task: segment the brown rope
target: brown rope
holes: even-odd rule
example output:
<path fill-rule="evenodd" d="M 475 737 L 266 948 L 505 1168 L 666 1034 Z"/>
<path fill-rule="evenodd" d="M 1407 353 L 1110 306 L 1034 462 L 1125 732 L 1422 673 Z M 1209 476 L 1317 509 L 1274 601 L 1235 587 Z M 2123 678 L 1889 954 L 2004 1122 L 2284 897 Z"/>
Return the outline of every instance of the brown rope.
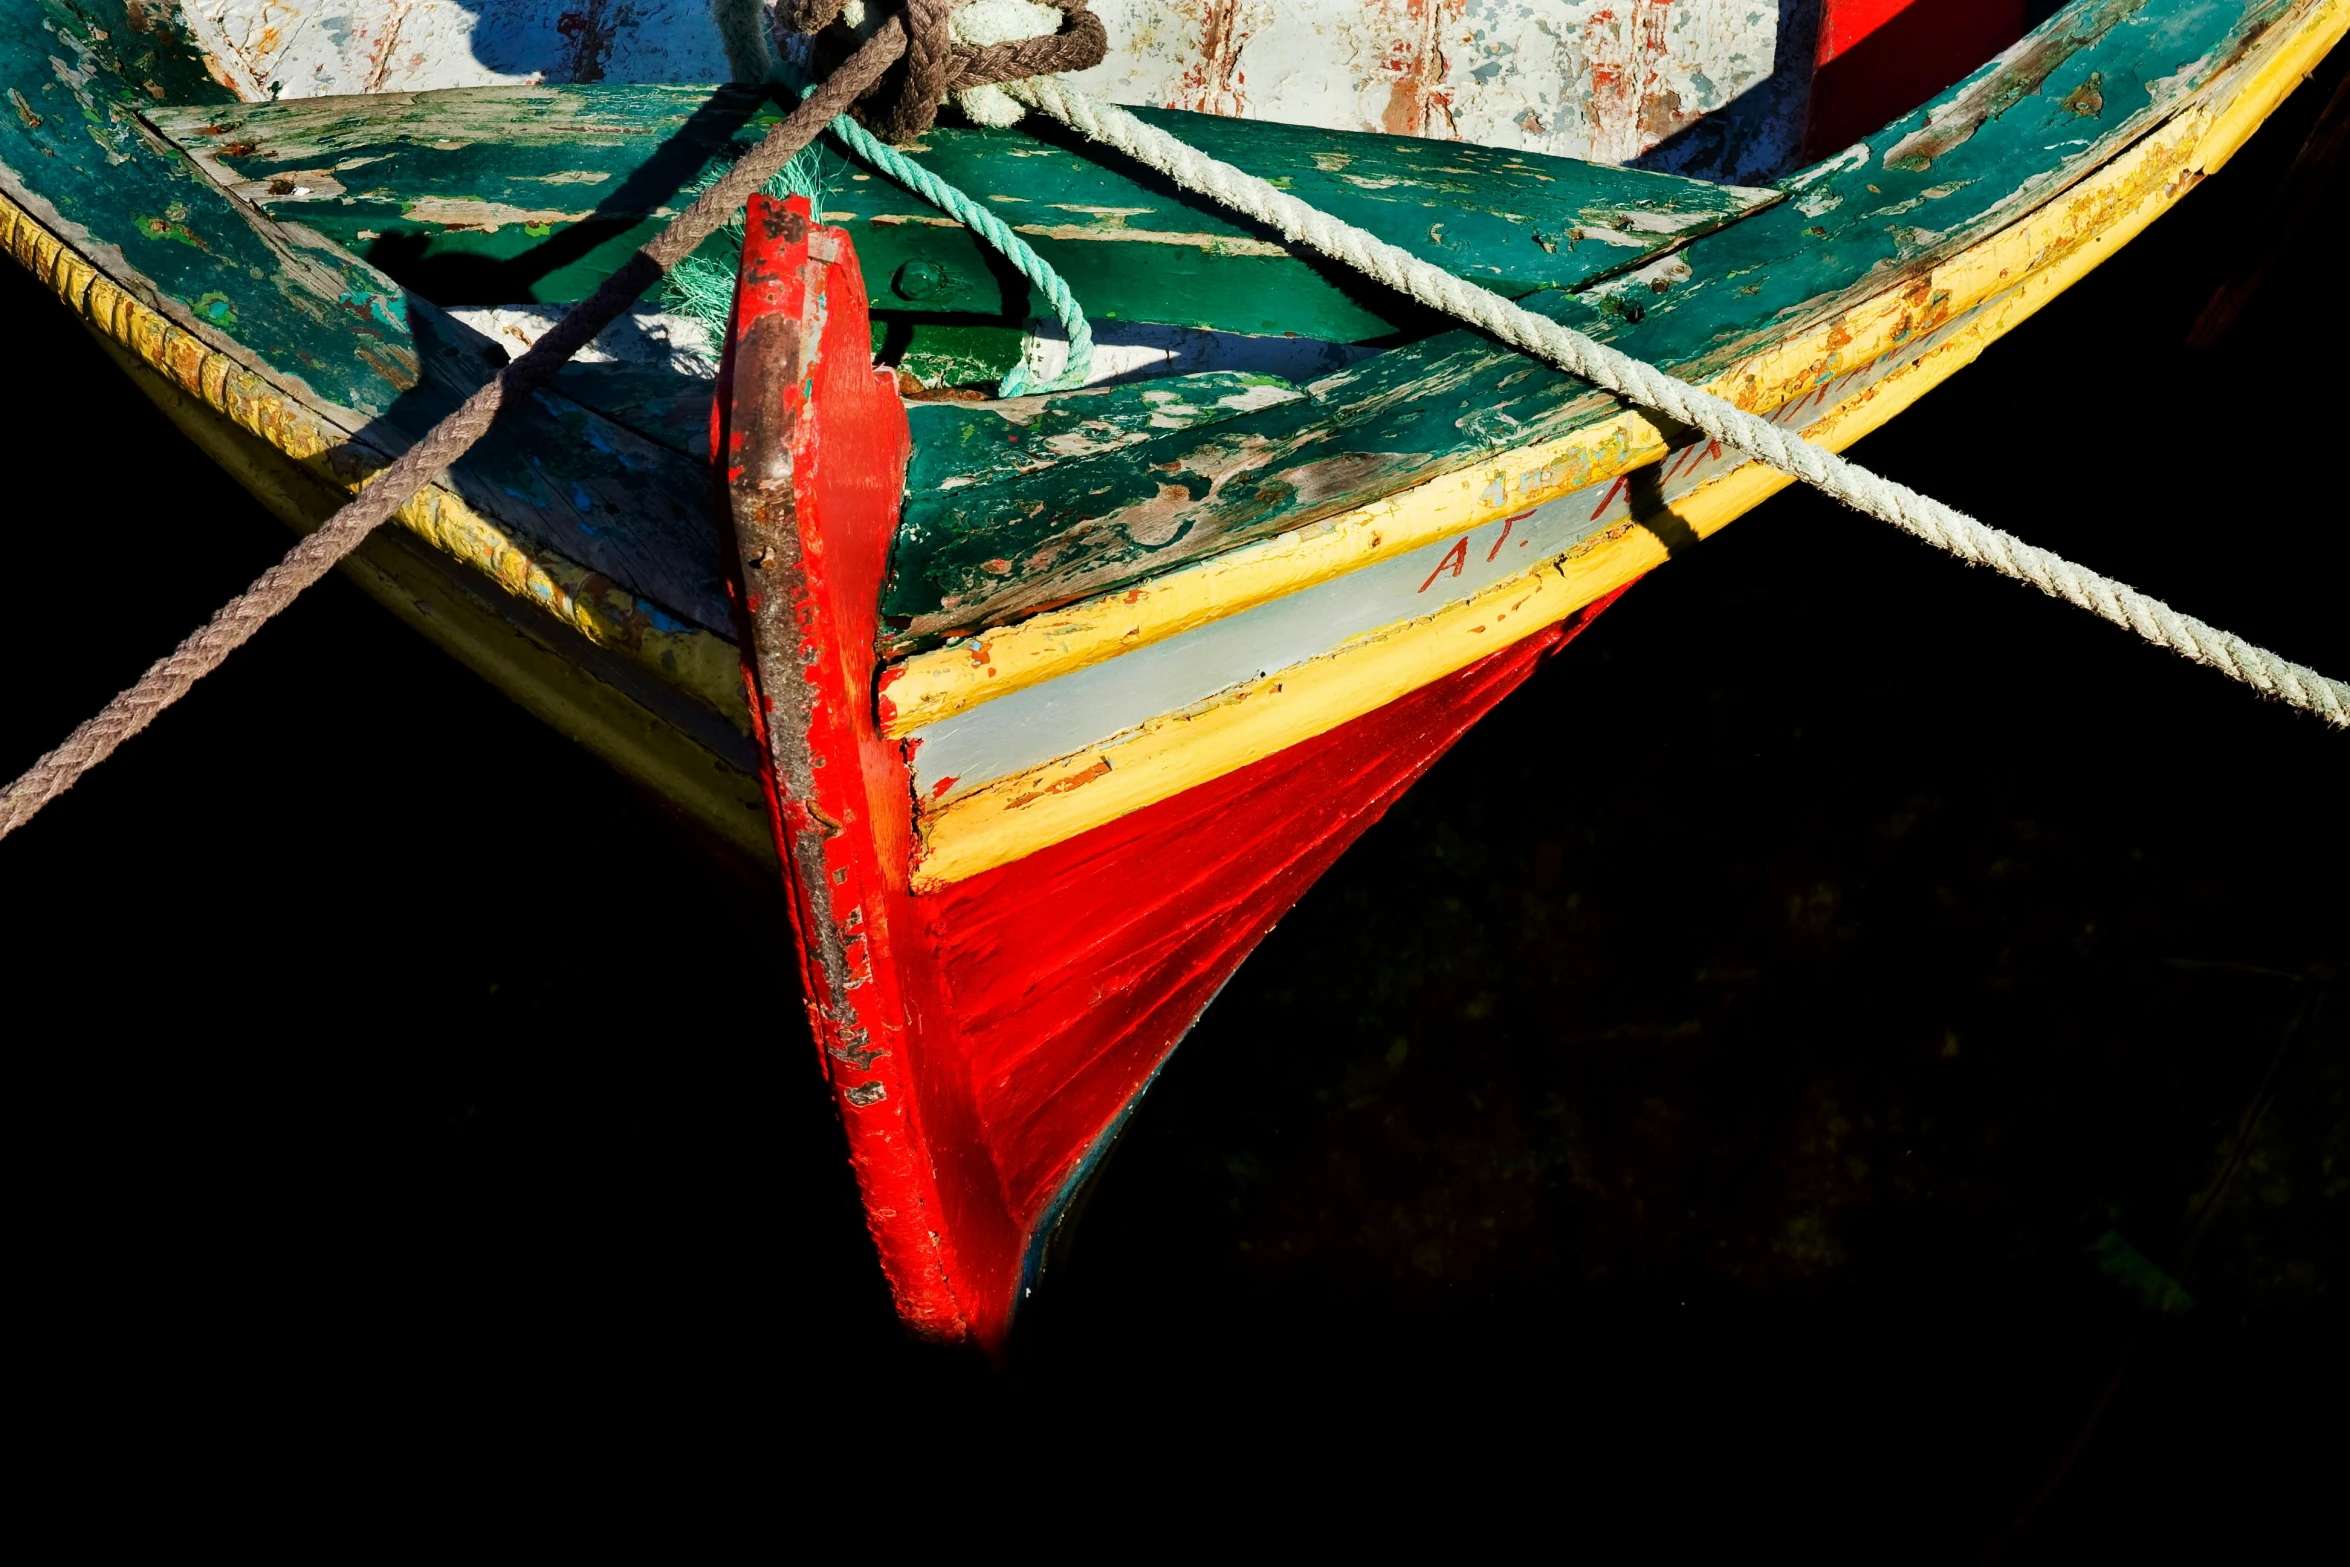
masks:
<path fill-rule="evenodd" d="M 1058 33 L 979 48 L 960 53 L 962 68 L 949 86 L 949 91 L 1039 75 L 1083 71 L 1101 62 L 1109 49 L 1105 24 L 1087 8 L 1088 0 L 1042 0 L 1065 13 L 1063 28 Z"/>
<path fill-rule="evenodd" d="M 894 15 L 718 182 L 530 348 L 464 402 L 251 586 L 0 794 L 0 838 L 22 825 L 171 705 L 462 455 L 485 433 L 502 407 L 542 385 L 680 259 L 719 228 L 831 121 L 871 90 L 907 49 L 905 30 Z"/>
<path fill-rule="evenodd" d="M 951 39 L 951 16 L 967 0 L 906 0 L 903 16 L 892 15 L 724 177 L 518 358 L 507 365 L 251 586 L 0 794 L 0 838 L 22 825 L 176 701 L 474 445 L 506 405 L 537 389 L 699 243 L 717 230 L 830 122 L 879 90 L 887 104 L 873 113 L 876 133 L 898 143 L 927 132 L 945 95 L 959 88 L 1091 67 L 1107 53 L 1107 31 L 1082 0 L 1044 0 L 1065 13 L 1061 31 L 1043 37 L 974 49 L 958 48 Z M 776 13 L 783 28 L 812 36 L 836 22 L 845 0 L 781 0 Z M 883 82 L 902 58 L 906 62 L 892 93 Z"/>
<path fill-rule="evenodd" d="M 1108 40 L 1105 26 L 1088 8 L 1089 0 L 1041 0 L 1064 13 L 1061 30 L 1049 35 L 977 48 L 955 46 L 951 34 L 952 16 L 969 0 L 904 0 L 903 22 L 909 39 L 904 62 L 876 96 L 883 101 L 864 115 L 870 129 L 884 141 L 903 144 L 931 128 L 941 101 L 956 90 L 1036 75 L 1080 71 L 1096 65 L 1107 55 Z M 838 20 L 845 0 L 781 0 L 776 12 L 779 27 L 814 39 Z"/>

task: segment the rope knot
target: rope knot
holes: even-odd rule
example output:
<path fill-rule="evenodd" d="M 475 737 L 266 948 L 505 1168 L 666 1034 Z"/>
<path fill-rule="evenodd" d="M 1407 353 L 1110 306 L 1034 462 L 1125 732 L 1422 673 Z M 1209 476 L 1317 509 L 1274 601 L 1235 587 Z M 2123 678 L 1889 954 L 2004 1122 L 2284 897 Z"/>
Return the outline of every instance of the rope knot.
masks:
<path fill-rule="evenodd" d="M 1084 0 L 904 0 L 899 15 L 908 42 L 905 56 L 860 106 L 857 115 L 883 141 L 903 144 L 930 129 L 940 106 L 951 94 L 974 120 L 998 126 L 1014 122 L 1022 110 L 994 84 L 1042 75 L 1083 70 L 1101 62 L 1108 50 L 1107 29 Z M 838 24 L 857 36 L 868 34 L 886 20 L 881 0 L 779 0 L 776 25 L 811 41 Z M 1053 22 L 1052 12 L 1060 13 L 1051 31 L 1035 31 Z"/>

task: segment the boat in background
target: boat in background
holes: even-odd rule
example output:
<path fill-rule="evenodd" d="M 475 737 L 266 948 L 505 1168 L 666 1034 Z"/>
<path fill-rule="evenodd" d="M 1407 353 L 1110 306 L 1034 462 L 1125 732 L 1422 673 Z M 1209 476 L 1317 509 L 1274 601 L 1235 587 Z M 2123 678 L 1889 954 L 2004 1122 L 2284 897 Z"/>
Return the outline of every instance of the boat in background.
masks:
<path fill-rule="evenodd" d="M 1070 80 L 1110 102 L 1326 128 L 1453 140 L 1618 164 L 1674 143 L 1656 168 L 1733 182 L 1776 176 L 1798 152 L 1806 127 L 1813 48 L 1822 37 L 1817 0 L 1516 0 L 1506 7 L 1437 0 L 1095 0 L 1111 41 L 1107 59 Z M 177 0 L 178 22 L 208 75 L 244 102 L 471 87 L 724 81 L 730 61 L 709 0 L 510 0 L 490 10 L 442 0 Z M 1897 60 L 1848 59 L 1902 95 L 1853 131 L 1865 131 L 1945 85 L 2022 32 L 2023 0 L 1829 0 L 1825 40 L 1860 41 L 1907 8 L 1933 17 L 1895 30 Z M 167 4 L 140 7 L 152 24 Z"/>
<path fill-rule="evenodd" d="M 1059 368 L 1040 303 L 962 228 L 867 170 L 836 160 L 813 193 L 749 213 L 729 332 L 653 310 L 615 329 L 372 537 L 348 569 L 381 603 L 718 836 L 786 870 L 811 1022 L 900 1310 L 922 1333 L 1001 1345 L 1076 1195 L 1185 1031 L 1272 923 L 1433 760 L 1639 577 L 1755 506 L 1787 480 L 1349 276 L 1052 129 L 940 125 L 915 154 L 937 174 L 1006 212 L 1100 323 L 1095 384 L 1042 396 L 990 395 L 1010 367 Z M 1522 38 L 1491 77 L 1463 65 L 1486 24 L 1462 6 L 1129 7 L 1191 20 L 1165 34 L 1105 7 L 1150 121 L 1396 244 L 1835 448 L 1894 417 L 2089 270 L 2222 164 L 2350 26 L 2350 0 L 2074 0 L 2024 34 L 2021 9 L 1833 2 L 1804 46 L 1794 106 L 1755 85 L 1682 122 L 1665 102 L 1693 25 L 1730 7 L 1566 4 L 1586 69 L 1547 119 L 1523 97 L 1543 78 Z M 344 55 L 289 84 L 310 43 L 226 32 L 243 0 L 49 0 L 0 26 L 0 216 L 9 249 L 90 322 L 139 386 L 282 517 L 310 527 L 609 272 L 776 113 L 759 89 L 617 78 L 623 38 L 561 80 L 477 27 L 353 82 Z M 1816 160 L 1723 183 L 1691 175 L 1757 93 L 1774 102 L 1781 161 L 1812 136 Z M 1381 16 L 1426 46 L 1382 77 L 1306 21 Z M 1841 128 L 1885 87 L 1884 50 L 1939 81 L 1849 143 Z M 1640 50 L 1638 133 L 1614 142 L 1625 76 L 1600 42 Z M 1170 108 L 1163 98 L 1205 58 L 1225 94 Z M 496 69 L 538 80 L 433 87 L 428 69 Z M 355 25 L 364 3 L 273 7 Z M 1529 144 L 1576 123 L 1589 159 Z M 689 35 L 700 11 L 635 7 Z"/>

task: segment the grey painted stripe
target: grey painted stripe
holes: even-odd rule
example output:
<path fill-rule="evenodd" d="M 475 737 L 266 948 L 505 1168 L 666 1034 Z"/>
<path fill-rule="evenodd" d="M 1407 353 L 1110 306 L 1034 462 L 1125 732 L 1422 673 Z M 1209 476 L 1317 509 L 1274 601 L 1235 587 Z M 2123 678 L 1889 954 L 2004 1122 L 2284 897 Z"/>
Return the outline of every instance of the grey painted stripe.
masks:
<path fill-rule="evenodd" d="M 1744 464 L 1741 454 L 1701 440 L 1668 453 L 1661 463 L 1428 545 L 1049 681 L 1012 692 L 914 731 L 913 777 L 920 797 L 943 801 L 1099 743 L 1159 716 L 1328 653 L 1353 638 L 1423 616 L 1551 559 L 1630 518 L 1635 491 L 1662 476 L 1661 498 L 1672 501 Z M 1801 421 L 1802 427 L 1958 332 L 1986 306 L 1979 306 L 1897 350 L 1829 381 L 1771 414 L 1774 423 Z"/>

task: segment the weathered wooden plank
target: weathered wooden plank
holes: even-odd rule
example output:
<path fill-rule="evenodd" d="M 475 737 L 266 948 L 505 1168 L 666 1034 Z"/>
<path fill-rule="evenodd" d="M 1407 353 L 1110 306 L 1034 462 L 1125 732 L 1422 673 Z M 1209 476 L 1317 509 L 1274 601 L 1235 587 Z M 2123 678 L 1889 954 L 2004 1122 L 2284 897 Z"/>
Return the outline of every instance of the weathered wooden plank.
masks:
<path fill-rule="evenodd" d="M 1951 255 L 2105 163 L 2177 102 L 2228 66 L 2293 0 L 2214 6 L 2187 0 L 2079 0 L 1974 77 L 1847 152 L 1782 183 L 1790 199 L 1700 239 L 1675 255 L 1576 292 L 1544 290 L 1528 304 L 1693 380 L 1703 380 Z M 888 605 L 903 650 L 1126 584 L 1175 564 L 1351 509 L 1411 481 L 1477 461 L 1505 445 L 1549 438 L 1613 412 L 1614 400 L 1467 332 L 1445 332 L 1314 383 L 1306 398 L 1221 423 L 1198 437 L 1181 431 L 1118 451 L 1075 458 L 1009 481 L 940 489 L 971 410 L 917 409 L 914 473 Z M 1916 300 L 1915 331 L 1947 318 L 1950 300 Z M 1930 161 L 1915 139 L 1930 123 L 1943 128 Z M 1957 138 L 1954 111 L 1973 128 Z"/>
<path fill-rule="evenodd" d="M 418 373 L 400 291 L 373 269 L 281 230 L 220 191 L 140 120 L 138 110 L 154 101 L 115 65 L 137 69 L 137 55 L 125 61 L 116 34 L 64 0 L 42 0 L 35 6 L 9 8 L 0 29 L 0 187 L 124 286 L 150 293 L 160 310 L 215 347 L 244 344 L 285 388 L 366 416 L 380 413 L 412 386 Z"/>
<path fill-rule="evenodd" d="M 559 552 L 631 587 L 655 619 L 671 613 L 721 633 L 731 627 L 720 556 L 710 515 L 706 468 L 684 451 L 655 441 L 554 389 L 541 389 L 524 409 L 509 410 L 450 471 L 447 482 L 474 507 L 514 523 Z M 415 390 L 365 432 L 371 444 L 393 456 L 457 406 L 483 378 L 485 339 L 424 300 L 410 301 L 425 373 Z"/>
<path fill-rule="evenodd" d="M 226 185 L 269 210 L 299 218 L 444 303 L 498 304 L 579 298 L 641 241 L 712 161 L 770 126 L 776 114 L 739 90 L 598 86 L 473 90 L 244 105 L 223 111 L 157 110 L 151 117 Z M 1484 147 L 1144 111 L 1182 136 L 1440 264 L 1514 297 L 1623 270 L 1774 199 L 1769 193 Z M 989 202 L 1065 276 L 1093 317 L 1353 342 L 1384 338 L 1423 322 L 1420 314 L 1336 268 L 1289 254 L 1273 235 L 1140 169 L 1112 165 L 1053 127 L 937 128 L 915 153 L 932 172 Z M 837 155 L 825 160 L 820 200 L 826 219 L 851 233 L 883 319 L 970 318 L 1015 324 L 1047 311 L 1003 260 L 918 198 Z"/>
<path fill-rule="evenodd" d="M 216 80 L 200 43 L 181 8 L 148 0 L 42 0 L 55 17 L 71 20 L 83 46 L 111 73 L 155 103 L 218 104 L 234 102 L 236 95 Z"/>
<path fill-rule="evenodd" d="M 2225 70 L 2296 0 L 2250 0 L 2226 6 L 2183 0 L 2076 0 L 1979 73 L 1846 152 L 1781 182 L 1791 199 L 1675 257 L 1692 271 L 1635 314 L 1624 295 L 1595 301 L 1612 315 L 1605 328 L 1624 350 L 1703 373 L 1733 363 L 1791 322 L 1826 319 L 1859 294 L 1880 289 L 1888 272 L 1909 273 L 1959 251 L 1992 226 L 2053 197 L 2112 158 L 2189 94 Z"/>
<path fill-rule="evenodd" d="M 676 197 L 728 149 L 766 104 L 754 89 L 633 85 L 609 87 L 492 88 L 308 99 L 207 109 L 152 108 L 148 117 L 216 180 L 272 214 L 307 224 L 444 304 L 500 304 L 583 298 L 685 204 Z"/>
<path fill-rule="evenodd" d="M 1224 690 L 1333 652 L 1357 638 L 1428 613 L 1581 548 L 1640 519 L 1678 510 L 1680 502 L 1748 461 L 1742 454 L 1699 436 L 1684 443 L 1651 472 L 1609 475 L 1573 491 L 1060 677 L 1020 689 L 910 731 L 916 798 L 943 803 L 1131 730 Z M 1944 358 L 1922 375 L 1932 381 L 1980 351 L 1980 306 L 1840 376 L 1813 395 L 1773 411 L 1773 421 L 1817 439 L 1836 439 L 1887 378 L 1920 379 L 1923 360 Z M 1965 341 L 1962 355 L 1938 356 L 1953 341 Z"/>
<path fill-rule="evenodd" d="M 962 455 L 985 422 L 1007 420 L 995 405 L 913 408 L 916 448 L 886 606 L 905 646 L 1111 588 L 1160 568 L 1331 514 L 1458 464 L 1467 454 L 1546 439 L 1599 402 L 1582 383 L 1463 331 L 1372 358 L 1301 390 L 1305 394 L 1195 430 L 1167 430 L 1110 450 L 1040 460 L 1025 472 L 965 484 Z"/>
<path fill-rule="evenodd" d="M 274 222 L 215 183 L 138 116 L 154 99 L 113 69 L 115 36 L 62 0 L 45 0 L 36 10 L 0 16 L 0 90 L 12 112 L 0 113 L 0 190 L 179 334 L 188 351 L 249 367 L 329 432 L 319 460 L 348 482 L 394 456 L 495 368 L 487 342 L 302 225 Z M 628 589 L 653 614 L 722 629 L 730 624 L 708 523 L 706 480 L 700 465 L 552 392 L 543 392 L 525 415 L 508 417 L 451 472 L 452 487 L 483 514 Z"/>

